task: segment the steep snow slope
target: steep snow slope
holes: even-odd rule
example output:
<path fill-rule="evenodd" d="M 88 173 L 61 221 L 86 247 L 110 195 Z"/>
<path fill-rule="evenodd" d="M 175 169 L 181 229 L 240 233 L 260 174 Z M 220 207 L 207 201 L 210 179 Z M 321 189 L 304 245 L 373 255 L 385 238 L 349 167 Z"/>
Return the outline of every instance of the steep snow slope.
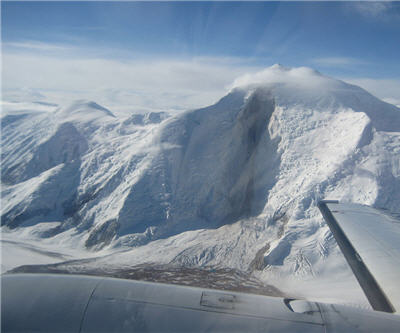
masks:
<path fill-rule="evenodd" d="M 127 250 L 110 256 L 62 264 L 60 268 L 78 271 L 98 267 L 106 269 L 122 269 L 145 263 L 206 267 L 233 268 L 249 272 L 268 281 L 276 280 L 288 290 L 301 294 L 292 288 L 291 279 L 311 295 L 310 287 L 315 281 L 331 279 L 333 273 L 347 282 L 341 287 L 343 298 L 356 284 L 349 271 L 316 207 L 316 202 L 323 198 L 353 201 L 383 207 L 395 211 L 400 203 L 400 110 L 392 105 L 382 102 L 360 88 L 324 76 L 308 68 L 290 69 L 277 65 L 255 75 L 236 79 L 230 93 L 213 106 L 169 117 L 165 114 L 134 115 L 125 119 L 116 118 L 110 111 L 92 102 L 81 101 L 50 113 L 19 113 L 3 117 L 3 209 L 2 224 L 10 228 L 34 228 L 38 222 L 56 222 L 34 234 L 50 244 L 56 239 L 70 245 L 93 250 L 106 249 L 122 249 Z M 314 296 L 331 298 L 320 287 Z"/>

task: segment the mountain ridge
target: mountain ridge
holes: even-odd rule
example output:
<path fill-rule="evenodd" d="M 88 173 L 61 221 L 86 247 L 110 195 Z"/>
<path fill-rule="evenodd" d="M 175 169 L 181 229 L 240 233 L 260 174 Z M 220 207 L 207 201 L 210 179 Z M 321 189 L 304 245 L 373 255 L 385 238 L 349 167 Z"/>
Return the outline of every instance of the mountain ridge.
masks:
<path fill-rule="evenodd" d="M 380 206 L 394 211 L 400 202 L 400 109 L 377 99 L 362 89 L 328 77 L 310 69 L 273 66 L 252 77 L 247 76 L 237 80 L 229 93 L 214 105 L 168 117 L 164 114 L 124 118 L 111 117 L 106 111 L 93 117 L 91 104 L 80 103 L 78 108 L 89 108 L 88 115 L 80 117 L 59 117 L 57 112 L 32 114 L 3 124 L 3 173 L 6 177 L 2 195 L 4 201 L 2 223 L 14 233 L 25 228 L 50 244 L 54 240 L 62 240 L 65 246 L 75 246 L 92 251 L 117 250 L 112 260 L 100 257 L 78 265 L 85 267 L 103 265 L 107 267 L 140 265 L 148 262 L 196 267 L 218 267 L 250 270 L 264 278 L 296 276 L 301 279 L 313 276 L 327 276 L 334 271 L 344 272 L 348 269 L 316 207 L 318 200 L 329 198 Z M 23 146 L 24 140 L 29 140 L 30 146 Z"/>

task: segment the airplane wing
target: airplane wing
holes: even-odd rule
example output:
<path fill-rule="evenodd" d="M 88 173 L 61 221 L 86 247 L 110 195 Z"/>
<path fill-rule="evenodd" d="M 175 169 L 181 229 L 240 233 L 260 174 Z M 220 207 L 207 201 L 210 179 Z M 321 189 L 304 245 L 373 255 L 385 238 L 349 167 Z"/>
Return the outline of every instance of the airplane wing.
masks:
<path fill-rule="evenodd" d="M 273 297 L 166 284 L 121 279 L 59 274 L 28 274 L 7 274 L 1 276 L 1 332 L 74 332 L 78 333 L 91 332 L 197 332 L 201 333 L 220 332 L 239 333 L 262 332 L 331 333 L 400 332 L 400 316 L 386 313 L 354 308 L 348 306 L 318 303 L 297 299 Z"/>
<path fill-rule="evenodd" d="M 368 206 L 324 200 L 318 204 L 320 210 L 332 232 L 339 246 L 369 301 L 374 310 L 388 312 L 400 312 L 400 221 L 380 211 Z"/>
<path fill-rule="evenodd" d="M 291 332 L 321 333 L 325 331 L 320 311 L 316 303 L 299 300 L 277 298 L 271 297 L 157 283 L 109 278 L 53 274 L 7 274 L 2 277 L 2 332 L 129 332 Z M 399 319 L 395 327 L 400 327 Z"/>

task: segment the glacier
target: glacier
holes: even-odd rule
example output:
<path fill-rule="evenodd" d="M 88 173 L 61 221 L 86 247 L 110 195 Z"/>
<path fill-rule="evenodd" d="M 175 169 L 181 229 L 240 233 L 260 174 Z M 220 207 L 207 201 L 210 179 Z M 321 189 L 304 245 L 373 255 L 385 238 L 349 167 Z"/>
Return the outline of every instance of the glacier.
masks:
<path fill-rule="evenodd" d="M 316 206 L 320 199 L 334 199 L 371 205 L 395 213 L 400 204 L 400 109 L 378 99 L 359 87 L 325 76 L 309 67 L 291 68 L 275 65 L 255 74 L 242 76 L 233 83 L 228 94 L 211 106 L 179 113 L 155 112 L 118 115 L 92 101 L 80 100 L 66 106 L 25 103 L 22 109 L 2 107 L 2 271 L 24 264 L 45 264 L 67 272 L 112 271 L 154 265 L 171 269 L 178 267 L 197 269 L 235 270 L 274 285 L 292 295 L 361 304 L 367 303 Z M 38 261 L 28 255 L 26 261 L 13 259 L 17 244 L 27 244 L 41 256 Z"/>

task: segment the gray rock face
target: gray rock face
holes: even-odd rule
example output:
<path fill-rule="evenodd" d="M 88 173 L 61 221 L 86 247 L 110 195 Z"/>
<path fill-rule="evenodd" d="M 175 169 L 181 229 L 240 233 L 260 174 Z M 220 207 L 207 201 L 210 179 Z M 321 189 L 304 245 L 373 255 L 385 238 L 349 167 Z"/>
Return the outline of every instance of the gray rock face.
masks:
<path fill-rule="evenodd" d="M 259 214 L 266 202 L 269 188 L 274 182 L 276 166 L 279 162 L 279 155 L 277 151 L 277 141 L 270 138 L 267 130 L 271 116 L 275 109 L 274 100 L 265 91 L 257 90 L 245 101 L 243 92 L 235 91 L 211 107 L 189 112 L 182 116 L 169 122 L 162 130 L 160 137 L 160 143 L 174 148 L 163 150 L 153 161 L 153 165 L 132 188 L 119 215 L 120 235 L 131 233 L 144 232 L 149 225 L 158 226 L 169 234 L 184 230 L 196 229 L 204 227 L 213 228 L 236 221 L 241 218 Z"/>

